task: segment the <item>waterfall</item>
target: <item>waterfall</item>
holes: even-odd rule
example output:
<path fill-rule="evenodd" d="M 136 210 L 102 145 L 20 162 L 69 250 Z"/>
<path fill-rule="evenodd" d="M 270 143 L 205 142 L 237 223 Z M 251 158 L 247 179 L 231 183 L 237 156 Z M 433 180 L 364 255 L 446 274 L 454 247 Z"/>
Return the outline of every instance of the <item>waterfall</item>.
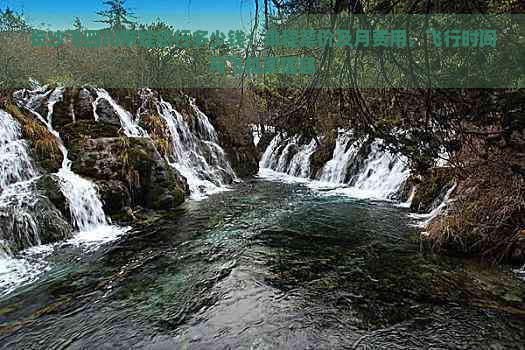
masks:
<path fill-rule="evenodd" d="M 261 169 L 267 168 L 269 169 L 273 169 L 275 161 L 275 158 L 277 154 L 277 148 L 284 137 L 285 136 L 281 134 L 277 134 L 271 141 L 270 143 L 263 154 L 259 164 Z"/>
<path fill-rule="evenodd" d="M 262 156 L 260 163 L 260 168 L 265 168 L 274 170 L 278 172 L 285 173 L 291 176 L 307 178 L 310 177 L 310 156 L 314 153 L 318 146 L 316 141 L 313 138 L 309 143 L 305 144 L 301 143 L 301 138 L 298 136 L 288 137 L 284 134 L 277 134 L 272 140 Z"/>
<path fill-rule="evenodd" d="M 293 176 L 306 178 L 310 176 L 310 156 L 314 153 L 318 146 L 316 140 L 312 139 L 308 144 L 300 146 L 298 151 L 292 158 L 288 167 L 287 172 Z"/>
<path fill-rule="evenodd" d="M 80 177 L 71 170 L 71 162 L 68 157 L 68 152 L 59 134 L 53 127 L 52 121 L 53 115 L 54 105 L 63 99 L 64 88 L 57 88 L 49 92 L 44 92 L 39 89 L 31 91 L 22 90 L 14 94 L 18 103 L 29 111 L 45 124 L 50 133 L 56 137 L 58 144 L 63 156 L 63 161 L 60 169 L 57 174 L 60 180 L 61 190 L 68 202 L 73 226 L 80 231 L 88 231 L 93 230 L 100 226 L 109 223 L 103 211 L 103 205 L 98 196 L 96 188 L 91 182 Z M 47 107 L 47 115 L 44 119 L 41 114 L 36 111 L 35 101 L 41 101 L 44 99 L 40 96 L 48 96 Z"/>
<path fill-rule="evenodd" d="M 38 269 L 25 260 L 12 258 L 11 244 L 8 240 L 12 241 L 13 237 L 3 237 L 2 231 L 8 235 L 13 235 L 15 226 L 19 229 L 15 230 L 21 236 L 16 238 L 19 242 L 23 242 L 27 246 L 37 245 L 41 244 L 39 228 L 33 213 L 36 193 L 33 187 L 34 181 L 38 175 L 29 155 L 26 141 L 21 139 L 21 132 L 19 123 L 7 112 L 0 109 L 0 216 L 7 216 L 9 219 L 0 230 L 0 286 L 5 292 L 9 292 L 23 279 L 30 279 L 43 269 L 40 265 Z"/>
<path fill-rule="evenodd" d="M 260 162 L 260 166 L 263 170 L 268 169 L 295 177 L 311 178 L 310 187 L 319 189 L 330 190 L 324 192 L 330 194 L 345 194 L 360 198 L 383 199 L 390 199 L 407 179 L 409 175 L 409 170 L 406 164 L 407 160 L 403 157 L 395 157 L 383 149 L 383 141 L 378 139 L 371 142 L 370 151 L 366 151 L 367 143 L 363 140 L 354 140 L 350 131 L 339 130 L 334 149 L 331 159 L 323 166 L 317 178 L 313 178 L 317 174 L 312 174 L 310 167 L 311 157 L 318 148 L 318 144 L 314 139 L 307 143 L 302 142 L 298 135 L 289 137 L 284 134 L 278 134 L 274 137 L 265 151 Z M 357 167 L 354 173 L 349 173 L 350 167 Z"/>
<path fill-rule="evenodd" d="M 372 149 L 361 171 L 357 177 L 352 188 L 352 194 L 357 197 L 366 198 L 387 199 L 397 192 L 398 190 L 408 178 L 410 174 L 407 164 L 407 160 L 403 156 L 395 157 L 386 151 L 382 149 L 383 140 L 375 140 L 372 145 Z"/>
<path fill-rule="evenodd" d="M 8 185 L 32 178 L 38 174 L 32 163 L 27 150 L 27 143 L 21 137 L 20 125 L 11 115 L 0 109 L 0 194 Z"/>
<path fill-rule="evenodd" d="M 414 218 L 420 221 L 414 226 L 425 228 L 427 226 L 446 209 L 451 200 L 451 196 L 455 190 L 458 184 L 455 184 L 449 188 L 440 204 L 436 207 L 429 213 L 423 214 L 410 214 L 410 217 Z M 426 231 L 421 234 L 426 234 Z"/>
<path fill-rule="evenodd" d="M 106 100 L 111 106 L 118 116 L 120 120 L 123 129 L 126 136 L 130 137 L 135 136 L 146 136 L 147 133 L 139 126 L 137 120 L 133 117 L 131 113 L 127 111 L 118 104 L 110 95 L 105 89 L 96 88 L 93 90 L 97 93 L 97 97 L 93 103 L 93 110 L 95 121 L 98 121 L 99 117 L 96 111 L 99 103 L 102 99 Z"/>
<path fill-rule="evenodd" d="M 333 154 L 333 158 L 326 163 L 322 170 L 321 176 L 319 180 L 323 182 L 334 183 L 339 184 L 344 183 L 349 163 L 357 153 L 359 150 L 359 143 L 353 142 L 351 138 L 352 134 L 350 133 L 342 133 L 337 139 Z"/>
<path fill-rule="evenodd" d="M 106 90 L 98 88 L 94 90 L 98 96 L 93 103 L 93 108 L 95 120 L 99 120 L 96 110 L 101 100 L 106 100 L 118 116 L 125 135 L 129 137 L 150 137 L 147 132 L 138 125 L 141 114 L 146 112 L 149 106 L 147 102 L 153 101 L 159 115 L 165 122 L 168 128 L 170 141 L 170 153 L 167 161 L 182 175 L 186 178 L 193 199 L 202 199 L 206 195 L 224 189 L 225 185 L 230 183 L 236 176 L 225 156 L 224 150 L 220 147 L 217 132 L 207 117 L 197 106 L 194 99 L 189 98 L 189 103 L 193 116 L 186 118 L 161 97 L 157 98 L 151 89 L 141 89 L 139 92 L 142 102 L 135 116 L 119 105 L 109 94 Z"/>
<path fill-rule="evenodd" d="M 236 178 L 235 174 L 226 158 L 223 150 L 219 145 L 217 133 L 207 117 L 195 104 L 194 100 L 190 100 L 190 106 L 194 114 L 190 121 L 186 121 L 183 115 L 173 108 L 171 104 L 161 99 L 156 101 L 157 111 L 168 127 L 170 139 L 170 153 L 169 158 L 170 164 L 180 172 L 187 180 L 193 198 L 203 198 L 205 194 L 215 192 Z"/>
<path fill-rule="evenodd" d="M 33 187 L 34 178 L 39 174 L 33 165 L 27 149 L 27 143 L 21 139 L 20 125 L 11 115 L 0 109 L 0 170 L 0 214 L 8 216 L 12 219 L 6 224 L 9 227 L 3 227 L 4 231 L 13 233 L 14 226 L 19 228 L 18 232 L 22 233 L 24 237 L 18 237 L 18 240 L 25 242 L 26 246 L 37 245 L 41 243 L 37 222 L 32 214 L 32 205 L 35 201 Z M 8 242 L 5 240 L 9 237 L 0 237 L 0 255 L 6 256 L 11 255 Z"/>

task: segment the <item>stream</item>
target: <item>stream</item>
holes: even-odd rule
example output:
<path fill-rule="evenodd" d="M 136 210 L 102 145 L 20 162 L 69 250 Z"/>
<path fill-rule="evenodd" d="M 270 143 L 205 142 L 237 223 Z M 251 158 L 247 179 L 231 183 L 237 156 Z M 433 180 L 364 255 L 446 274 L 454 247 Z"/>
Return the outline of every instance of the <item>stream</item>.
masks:
<path fill-rule="evenodd" d="M 95 247 L 70 244 L 57 245 L 44 259 L 48 267 L 37 280 L 0 297 L 0 349 L 358 349 L 525 349 L 525 283 L 514 276 L 509 268 L 484 266 L 469 261 L 421 254 L 416 231 L 407 210 L 384 202 L 373 202 L 335 195 L 328 196 L 301 183 L 285 183 L 259 178 L 232 185 L 231 190 L 214 194 L 201 201 L 190 201 L 168 216 L 145 222 L 114 240 Z"/>

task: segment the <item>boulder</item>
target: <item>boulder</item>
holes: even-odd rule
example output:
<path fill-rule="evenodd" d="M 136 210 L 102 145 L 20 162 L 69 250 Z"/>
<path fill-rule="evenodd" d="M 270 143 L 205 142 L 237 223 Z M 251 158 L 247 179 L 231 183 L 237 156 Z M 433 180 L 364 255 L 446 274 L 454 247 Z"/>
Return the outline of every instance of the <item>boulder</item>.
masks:
<path fill-rule="evenodd" d="M 98 121 L 112 125 L 120 128 L 121 124 L 120 119 L 117 113 L 112 106 L 106 99 L 103 98 L 98 100 L 96 108 L 96 113 L 98 117 Z"/>
<path fill-rule="evenodd" d="M 69 207 L 68 202 L 66 198 L 62 192 L 60 185 L 60 180 L 58 176 L 54 174 L 48 174 L 43 176 L 36 180 L 36 186 L 39 193 L 49 199 L 53 205 L 57 208 L 64 218 L 69 222 L 71 222 L 71 216 Z"/>
<path fill-rule="evenodd" d="M 110 214 L 120 212 L 127 206 L 140 206 L 151 209 L 170 209 L 176 207 L 184 201 L 185 195 L 189 194 L 189 189 L 185 178 L 172 167 L 167 162 L 157 151 L 151 139 L 138 137 L 128 138 L 114 138 L 76 139 L 71 148 L 72 170 L 82 176 L 92 179 L 99 187 L 99 191 L 105 203 L 105 208 Z"/>
<path fill-rule="evenodd" d="M 4 194 L 0 208 L 0 240 L 3 246 L 8 248 L 13 253 L 37 245 L 51 243 L 67 239 L 72 237 L 73 228 L 64 217 L 61 212 L 46 195 L 50 195 L 50 191 L 56 191 L 56 193 L 61 193 L 59 189 L 40 191 L 40 184 L 36 181 L 16 185 L 12 195 Z"/>
<path fill-rule="evenodd" d="M 74 105 L 75 119 L 78 120 L 94 120 L 93 106 L 94 98 L 92 93 L 88 89 L 82 88 L 79 92 L 76 100 Z"/>

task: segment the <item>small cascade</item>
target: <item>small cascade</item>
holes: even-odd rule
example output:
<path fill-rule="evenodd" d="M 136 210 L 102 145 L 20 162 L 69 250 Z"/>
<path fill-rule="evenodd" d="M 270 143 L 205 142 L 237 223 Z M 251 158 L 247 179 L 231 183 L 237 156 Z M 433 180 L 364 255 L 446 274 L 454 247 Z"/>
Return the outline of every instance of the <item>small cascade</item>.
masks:
<path fill-rule="evenodd" d="M 301 143 L 301 139 L 299 136 L 287 137 L 283 134 L 279 134 L 274 137 L 265 151 L 260 162 L 260 168 L 266 168 L 297 177 L 310 178 L 310 157 L 318 148 L 317 142 L 313 139 L 307 144 Z"/>
<path fill-rule="evenodd" d="M 298 151 L 292 158 L 288 167 L 287 172 L 293 176 L 300 177 L 308 178 L 310 175 L 310 158 L 317 149 L 318 145 L 316 140 L 312 139 L 308 144 L 300 146 Z"/>
<path fill-rule="evenodd" d="M 99 117 L 96 112 L 98 104 L 102 99 L 106 100 L 111 106 L 119 117 L 122 127 L 126 136 L 131 137 L 135 136 L 136 137 L 145 136 L 147 135 L 146 131 L 141 128 L 138 124 L 138 120 L 134 118 L 132 114 L 120 106 L 110 95 L 105 89 L 95 88 L 95 90 L 97 97 L 93 103 L 93 111 L 95 120 L 98 121 Z"/>
<path fill-rule="evenodd" d="M 235 174 L 226 158 L 223 150 L 219 144 L 217 133 L 207 117 L 195 104 L 194 100 L 190 100 L 190 105 L 194 113 L 189 122 L 169 103 L 161 99 L 157 102 L 157 111 L 166 123 L 169 129 L 171 144 L 171 153 L 169 157 L 170 162 L 187 180 L 193 198 L 202 198 L 205 194 L 215 192 L 236 178 Z"/>
<path fill-rule="evenodd" d="M 451 200 L 451 197 L 457 186 L 457 184 L 455 184 L 449 188 L 439 205 L 436 206 L 430 213 L 422 214 L 410 214 L 410 217 L 414 218 L 420 221 L 414 226 L 425 228 L 426 227 L 447 208 Z M 426 234 L 424 231 L 422 234 Z"/>
<path fill-rule="evenodd" d="M 38 173 L 33 165 L 27 149 L 27 143 L 21 139 L 20 125 L 11 115 L 0 109 L 0 217 L 6 217 L 10 220 L 2 220 L 4 226 L 0 230 L 0 256 L 11 256 L 10 241 L 16 240 L 25 246 L 40 245 L 40 234 L 34 213 L 35 198 L 36 194 L 33 187 L 33 182 Z M 20 237 L 1 237 L 5 235 L 10 236 L 16 231 Z"/>
<path fill-rule="evenodd" d="M 357 177 L 352 187 L 354 195 L 363 198 L 390 199 L 392 195 L 396 193 L 403 184 L 408 179 L 410 172 L 407 166 L 407 160 L 403 157 L 394 157 L 389 153 L 383 150 L 381 140 L 376 140 L 372 145 L 372 150 L 366 161 L 362 170 Z"/>
<path fill-rule="evenodd" d="M 336 142 L 332 157 L 323 167 L 315 180 L 310 183 L 310 187 L 323 189 L 338 188 L 331 193 L 346 194 L 356 197 L 388 200 L 394 195 L 409 176 L 409 171 L 405 157 L 395 157 L 383 149 L 381 140 L 372 141 L 369 152 L 362 147 L 367 147 L 367 143 L 362 140 L 355 141 L 351 132 L 340 130 Z M 307 178 L 313 178 L 317 174 L 312 174 L 310 169 L 311 157 L 318 148 L 317 140 L 312 140 L 308 143 L 301 143 L 301 138 L 297 136 L 288 137 L 284 134 L 278 134 L 273 139 L 265 151 L 260 162 L 260 167 L 296 177 Z M 349 174 L 349 170 L 353 166 L 358 168 L 353 172 Z"/>
<path fill-rule="evenodd" d="M 320 181 L 325 182 L 339 184 L 344 183 L 346 176 L 349 163 L 355 156 L 359 150 L 359 143 L 351 141 L 351 133 L 343 133 L 337 138 L 333 156 L 333 158 L 326 163 L 322 170 Z"/>
<path fill-rule="evenodd" d="M 264 152 L 260 161 L 259 165 L 261 169 L 274 169 L 275 160 L 277 155 L 277 150 L 279 145 L 285 136 L 282 134 L 277 134 L 271 141 Z"/>
<path fill-rule="evenodd" d="M 20 105 L 28 110 L 46 125 L 48 129 L 57 139 L 61 151 L 63 155 L 62 167 L 57 174 L 60 180 L 61 189 L 68 202 L 73 226 L 80 231 L 86 231 L 93 230 L 99 226 L 109 223 L 103 211 L 103 205 L 98 196 L 97 190 L 93 184 L 74 173 L 71 169 L 71 162 L 68 157 L 68 152 L 62 141 L 60 135 L 53 127 L 52 122 L 54 105 L 62 99 L 64 90 L 63 88 L 57 88 L 49 92 L 43 92 L 40 90 L 26 91 L 22 91 L 15 93 L 15 97 Z M 42 101 L 41 95 L 48 96 L 47 105 L 47 114 L 45 119 L 36 110 L 35 101 Z"/>
<path fill-rule="evenodd" d="M 18 182 L 30 179 L 38 174 L 32 163 L 27 150 L 27 143 L 21 137 L 20 125 L 11 115 L 0 109 L 0 193 L 9 185 Z"/>
<path fill-rule="evenodd" d="M 402 208 L 410 208 L 415 197 L 417 192 L 417 188 L 416 186 L 412 186 L 407 200 L 406 201 L 406 202 L 399 203 L 398 206 Z"/>

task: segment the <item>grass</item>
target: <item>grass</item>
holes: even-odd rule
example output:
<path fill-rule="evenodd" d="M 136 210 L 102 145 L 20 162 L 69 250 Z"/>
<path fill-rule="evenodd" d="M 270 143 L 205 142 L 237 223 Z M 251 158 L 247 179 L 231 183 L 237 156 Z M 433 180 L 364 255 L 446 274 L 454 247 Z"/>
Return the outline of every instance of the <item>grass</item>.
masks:
<path fill-rule="evenodd" d="M 63 156 L 56 138 L 42 123 L 36 120 L 31 116 L 26 115 L 22 110 L 11 101 L 7 100 L 5 103 L 5 108 L 20 124 L 23 137 L 30 141 L 30 146 L 33 151 L 35 156 L 40 160 L 45 160 L 52 163 L 54 167 L 58 168 Z"/>
<path fill-rule="evenodd" d="M 164 157 L 168 155 L 170 150 L 169 135 L 168 128 L 165 122 L 156 111 L 156 107 L 153 105 L 153 101 L 149 100 L 149 113 L 141 118 L 141 122 L 142 126 L 148 133 L 154 142 L 158 152 Z"/>

